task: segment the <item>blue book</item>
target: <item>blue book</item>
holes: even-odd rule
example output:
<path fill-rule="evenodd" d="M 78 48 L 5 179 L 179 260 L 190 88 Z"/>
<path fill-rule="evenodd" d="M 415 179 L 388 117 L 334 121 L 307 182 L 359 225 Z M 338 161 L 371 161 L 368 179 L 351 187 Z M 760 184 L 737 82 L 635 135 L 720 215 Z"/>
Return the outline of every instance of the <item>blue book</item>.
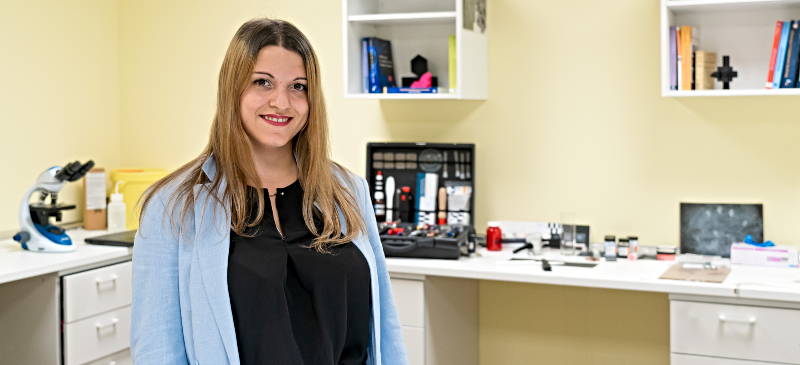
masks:
<path fill-rule="evenodd" d="M 371 38 L 367 38 L 368 58 L 368 93 L 379 93 L 381 89 L 378 81 L 377 72 L 377 59 L 375 51 L 373 39 Z"/>
<path fill-rule="evenodd" d="M 786 67 L 783 75 L 784 77 L 782 83 L 781 88 L 794 88 L 796 84 L 798 59 L 800 48 L 800 30 L 798 29 L 800 26 L 800 21 L 795 20 L 791 22 L 790 36 L 789 37 L 790 42 L 787 50 Z"/>
<path fill-rule="evenodd" d="M 783 75 L 789 32 L 791 22 L 783 22 L 780 42 L 777 56 L 773 80 L 773 89 L 781 88 L 782 75 Z"/>
<path fill-rule="evenodd" d="M 405 93 L 412 94 L 433 93 L 438 93 L 438 87 L 422 88 L 398 87 L 384 87 L 384 93 Z"/>

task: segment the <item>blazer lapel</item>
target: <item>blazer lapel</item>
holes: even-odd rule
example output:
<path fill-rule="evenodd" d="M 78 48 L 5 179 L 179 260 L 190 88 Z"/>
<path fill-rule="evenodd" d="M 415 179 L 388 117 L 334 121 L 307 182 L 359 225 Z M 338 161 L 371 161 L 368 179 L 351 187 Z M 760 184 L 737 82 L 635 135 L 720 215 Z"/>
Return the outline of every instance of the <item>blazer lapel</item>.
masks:
<path fill-rule="evenodd" d="M 209 304 L 227 354 L 229 364 L 239 364 L 238 357 L 238 351 L 227 282 L 227 272 L 230 243 L 229 207 L 222 204 L 209 193 L 210 184 L 195 186 L 195 193 L 196 200 L 194 208 L 196 237 L 194 242 L 197 252 L 201 269 L 201 275 Z M 215 170 L 213 155 L 204 166 L 204 171 L 212 180 Z M 225 185 L 224 179 L 217 191 L 224 191 Z"/>

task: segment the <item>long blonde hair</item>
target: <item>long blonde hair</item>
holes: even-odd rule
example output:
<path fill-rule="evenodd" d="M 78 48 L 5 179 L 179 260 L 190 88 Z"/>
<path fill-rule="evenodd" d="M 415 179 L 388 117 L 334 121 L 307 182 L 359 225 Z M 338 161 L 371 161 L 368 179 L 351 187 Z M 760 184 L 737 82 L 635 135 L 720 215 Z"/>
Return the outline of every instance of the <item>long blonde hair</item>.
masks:
<path fill-rule="evenodd" d="M 298 179 L 304 191 L 302 212 L 305 224 L 316 237 L 310 246 L 323 253 L 331 247 L 352 241 L 367 230 L 353 189 L 357 185 L 349 179 L 349 171 L 330 159 L 327 116 L 324 98 L 322 94 L 319 64 L 316 55 L 307 38 L 291 23 L 280 20 L 260 18 L 245 22 L 235 34 L 228 48 L 219 74 L 217 106 L 207 146 L 199 156 L 152 185 L 142 198 L 142 212 L 158 192 L 167 186 L 176 186 L 165 205 L 174 209 L 183 206 L 180 218 L 182 232 L 186 214 L 194 205 L 196 198 L 194 190 L 195 185 L 210 183 L 208 196 L 222 203 L 229 203 L 231 228 L 236 234 L 245 235 L 245 228 L 256 226 L 262 219 L 266 204 L 262 189 L 254 189 L 257 194 L 257 205 L 249 204 L 248 181 L 260 181 L 253 159 L 252 145 L 243 127 L 240 110 L 240 100 L 248 84 L 259 51 L 266 46 L 279 46 L 300 55 L 303 60 L 308 82 L 309 115 L 306 125 L 292 140 L 294 151 L 298 164 Z M 217 172 L 211 179 L 203 172 L 202 165 L 212 154 L 217 164 Z M 256 209 L 256 219 L 247 222 L 248 209 Z M 344 217 L 346 232 L 342 231 L 337 205 Z M 323 223 L 322 232 L 318 231 L 314 223 L 315 216 Z M 169 214 L 172 228 L 174 214 Z M 223 179 L 226 184 L 220 189 Z"/>

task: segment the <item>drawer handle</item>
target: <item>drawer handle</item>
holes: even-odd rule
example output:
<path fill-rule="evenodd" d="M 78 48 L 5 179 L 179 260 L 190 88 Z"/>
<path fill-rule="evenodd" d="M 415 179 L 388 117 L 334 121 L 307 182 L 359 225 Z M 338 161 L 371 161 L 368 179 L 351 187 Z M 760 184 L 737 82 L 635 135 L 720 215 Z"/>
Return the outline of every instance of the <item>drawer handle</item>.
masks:
<path fill-rule="evenodd" d="M 98 278 L 96 279 L 96 283 L 98 287 L 102 286 L 104 284 L 112 282 L 115 284 L 116 284 L 116 280 L 120 277 L 116 274 L 112 274 L 108 279 L 102 279 Z"/>
<path fill-rule="evenodd" d="M 724 314 L 720 314 L 722 315 L 719 315 L 719 321 L 722 322 L 736 323 L 753 325 L 756 321 L 756 317 L 740 318 L 730 318 L 724 315 Z"/>
<path fill-rule="evenodd" d="M 96 327 L 97 331 L 101 331 L 102 329 L 114 326 L 119 322 L 119 319 L 115 317 L 114 317 L 107 323 L 106 324 L 96 323 Z"/>
<path fill-rule="evenodd" d="M 117 363 L 116 361 L 112 361 L 107 365 L 116 365 Z"/>

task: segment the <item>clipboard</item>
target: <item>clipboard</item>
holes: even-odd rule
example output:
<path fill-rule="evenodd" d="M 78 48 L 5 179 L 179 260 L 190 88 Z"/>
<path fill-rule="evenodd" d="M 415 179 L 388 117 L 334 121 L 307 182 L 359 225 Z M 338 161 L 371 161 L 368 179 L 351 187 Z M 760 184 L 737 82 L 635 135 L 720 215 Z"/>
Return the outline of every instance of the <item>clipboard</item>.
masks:
<path fill-rule="evenodd" d="M 683 263 L 677 263 L 665 271 L 659 278 L 660 279 L 692 281 L 716 283 L 722 283 L 731 271 L 730 267 L 720 267 L 715 269 L 695 268 L 685 268 Z"/>

